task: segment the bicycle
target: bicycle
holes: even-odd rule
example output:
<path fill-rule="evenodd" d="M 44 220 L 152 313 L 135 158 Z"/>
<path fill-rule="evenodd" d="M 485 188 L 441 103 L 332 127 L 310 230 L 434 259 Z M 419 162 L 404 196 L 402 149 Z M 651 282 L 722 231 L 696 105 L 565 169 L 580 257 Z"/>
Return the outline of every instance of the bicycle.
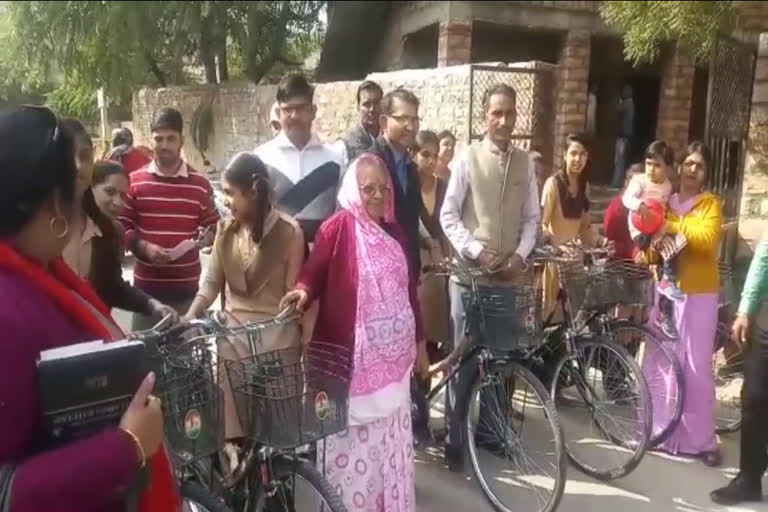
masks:
<path fill-rule="evenodd" d="M 626 348 L 601 332 L 590 332 L 587 324 L 588 312 L 617 304 L 617 290 L 606 262 L 612 251 L 603 249 L 586 249 L 571 244 L 569 254 L 564 254 L 559 249 L 540 247 L 534 250 L 534 262 L 545 269 L 548 263 L 551 272 L 556 271 L 559 287 L 556 303 L 561 307 L 563 318 L 561 322 L 554 322 L 557 307 L 549 314 L 544 324 L 546 333 L 538 355 L 555 366 L 541 369 L 550 373 L 547 377 L 566 435 L 566 451 L 571 462 L 581 471 L 599 480 L 611 480 L 625 476 L 638 466 L 650 445 L 652 418 L 651 399 L 645 378 L 638 364 Z"/>
<path fill-rule="evenodd" d="M 471 373 L 469 392 L 456 398 L 456 406 L 461 418 L 467 442 L 464 450 L 469 453 L 473 471 L 487 501 L 498 511 L 527 510 L 534 512 L 550 512 L 556 509 L 562 497 L 566 479 L 566 469 L 562 430 L 556 410 L 544 386 L 531 370 L 537 363 L 536 348 L 525 343 L 535 341 L 539 330 L 538 295 L 530 280 L 519 286 L 504 288 L 483 288 L 478 281 L 494 274 L 493 270 L 486 268 L 466 268 L 449 262 L 425 268 L 426 274 L 452 276 L 465 283 L 463 297 L 465 307 L 464 338 L 454 352 L 455 362 L 438 384 L 426 394 L 426 401 L 431 402 L 462 369 Z M 531 455 L 526 449 L 543 443 L 545 447 Z M 494 340 L 510 340 L 509 344 L 498 345 Z M 533 424 L 526 428 L 526 418 Z M 529 491 L 524 497 L 518 491 Z"/>
<path fill-rule="evenodd" d="M 318 505 L 331 512 L 347 512 L 340 498 L 308 458 L 309 452 L 302 453 L 297 449 L 345 428 L 347 415 L 349 355 L 322 347 L 308 349 L 302 353 L 300 348 L 258 353 L 260 334 L 263 329 L 295 320 L 297 316 L 293 310 L 285 310 L 270 320 L 231 326 L 232 320 L 223 313 L 211 313 L 204 319 L 194 320 L 165 332 L 149 331 L 138 334 L 140 338 L 158 340 L 179 337 L 184 330 L 197 329 L 197 333 L 181 344 L 198 348 L 205 344 L 204 354 L 213 354 L 211 348 L 215 341 L 226 342 L 233 336 L 245 336 L 252 349 L 252 356 L 236 361 L 216 361 L 215 372 L 218 386 L 222 367 L 226 369 L 236 408 L 246 435 L 242 450 L 243 456 L 237 473 L 227 474 L 219 457 L 224 437 L 217 438 L 216 450 L 202 450 L 192 455 L 187 449 L 176 465 L 182 494 L 189 501 L 191 510 L 208 510 L 214 512 L 240 510 L 248 512 L 308 510 Z M 318 414 L 317 404 L 306 399 L 326 393 L 324 420 L 302 421 Z M 172 393 L 163 397 L 166 408 L 172 408 L 175 397 Z M 168 438 L 172 451 L 179 453 L 178 446 Z M 181 357 L 185 365 L 194 366 L 189 357 Z"/>

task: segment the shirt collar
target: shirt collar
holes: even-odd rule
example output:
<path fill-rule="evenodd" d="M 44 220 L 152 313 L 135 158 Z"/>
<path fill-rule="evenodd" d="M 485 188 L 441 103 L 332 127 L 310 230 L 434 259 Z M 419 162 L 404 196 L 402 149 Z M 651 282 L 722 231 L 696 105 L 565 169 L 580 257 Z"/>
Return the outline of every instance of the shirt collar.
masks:
<path fill-rule="evenodd" d="M 104 235 L 95 222 L 88 216 L 86 216 L 85 224 L 82 235 L 81 239 L 81 243 L 85 243 L 95 238 L 100 238 Z"/>
<path fill-rule="evenodd" d="M 362 134 L 369 138 L 371 142 L 375 142 L 376 138 L 376 137 L 371 135 L 366 129 L 361 119 L 358 123 Z"/>
<path fill-rule="evenodd" d="M 510 153 L 512 146 L 511 142 L 506 151 L 503 151 L 498 148 L 498 146 L 491 141 L 488 136 L 487 136 L 482 139 L 482 146 L 493 154 L 499 156 L 504 156 Z"/>
<path fill-rule="evenodd" d="M 160 176 L 167 177 L 179 177 L 188 178 L 189 174 L 187 163 L 182 160 L 181 164 L 174 176 L 169 176 L 160 172 L 156 164 L 155 160 L 152 160 L 147 169 L 147 172 Z"/>
<path fill-rule="evenodd" d="M 311 133 L 309 140 L 303 149 L 299 150 L 290 140 L 287 136 L 284 131 L 281 130 L 279 134 L 276 136 L 275 141 L 278 147 L 282 149 L 293 149 L 297 151 L 303 151 L 309 148 L 323 146 L 319 138 L 315 133 Z"/>

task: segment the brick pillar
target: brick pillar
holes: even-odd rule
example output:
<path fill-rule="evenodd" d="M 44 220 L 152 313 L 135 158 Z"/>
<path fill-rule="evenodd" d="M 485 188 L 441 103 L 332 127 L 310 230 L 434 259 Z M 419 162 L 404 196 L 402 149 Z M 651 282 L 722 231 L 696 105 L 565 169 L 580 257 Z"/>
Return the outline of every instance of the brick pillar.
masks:
<path fill-rule="evenodd" d="M 558 60 L 558 75 L 556 97 L 555 130 L 555 138 L 553 164 L 553 171 L 561 170 L 564 164 L 563 158 L 565 139 L 569 133 L 583 132 L 586 125 L 588 84 L 590 61 L 590 33 L 585 31 L 571 31 L 566 34 Z"/>
<path fill-rule="evenodd" d="M 470 63 L 471 53 L 472 31 L 472 22 L 441 22 L 439 27 L 438 44 L 438 67 L 442 67 L 466 64 Z"/>
<path fill-rule="evenodd" d="M 656 138 L 666 142 L 674 149 L 676 159 L 684 152 L 688 142 L 691 105 L 693 90 L 695 66 L 695 60 L 678 46 L 676 45 L 665 58 L 663 65 L 658 111 Z"/>
<path fill-rule="evenodd" d="M 761 33 L 759 37 L 758 54 L 755 71 L 750 119 L 749 135 L 740 205 L 739 232 L 742 238 L 754 245 L 768 226 L 768 160 L 768 33 Z"/>

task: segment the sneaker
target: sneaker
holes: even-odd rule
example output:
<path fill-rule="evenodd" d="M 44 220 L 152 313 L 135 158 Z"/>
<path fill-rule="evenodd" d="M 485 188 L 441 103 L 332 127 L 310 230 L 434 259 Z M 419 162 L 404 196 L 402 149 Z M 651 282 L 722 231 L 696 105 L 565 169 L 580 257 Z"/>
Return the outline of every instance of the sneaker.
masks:
<path fill-rule="evenodd" d="M 720 505 L 727 506 L 736 505 L 745 502 L 758 502 L 762 501 L 762 492 L 761 483 L 759 479 L 755 481 L 750 479 L 741 472 L 726 486 L 714 491 L 710 494 L 711 501 Z"/>
<path fill-rule="evenodd" d="M 674 324 L 671 318 L 663 314 L 658 314 L 656 321 L 656 326 L 667 338 L 672 339 L 678 339 L 678 333 Z"/>
<path fill-rule="evenodd" d="M 681 302 L 685 300 L 685 294 L 672 282 L 664 278 L 657 287 L 657 291 L 664 296 L 671 300 L 675 302 Z"/>

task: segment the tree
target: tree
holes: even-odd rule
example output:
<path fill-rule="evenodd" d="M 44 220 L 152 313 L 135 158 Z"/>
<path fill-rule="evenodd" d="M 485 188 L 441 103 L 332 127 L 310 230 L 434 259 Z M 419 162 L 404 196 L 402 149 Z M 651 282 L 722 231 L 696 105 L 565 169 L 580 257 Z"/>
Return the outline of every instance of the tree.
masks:
<path fill-rule="evenodd" d="M 732 1 L 603 1 L 600 6 L 600 14 L 607 24 L 623 32 L 625 58 L 636 63 L 653 61 L 658 55 L 663 44 L 667 42 L 678 41 L 684 46 L 697 58 L 707 58 L 711 53 L 717 35 L 723 31 L 730 31 L 735 21 L 735 8 Z"/>
<path fill-rule="evenodd" d="M 308 41 L 315 41 L 322 32 L 317 17 L 325 2 L 303 1 L 272 1 L 260 2 L 238 1 L 85 1 L 50 1 L 8 2 L 0 18 L 10 29 L 0 39 L 0 74 L 7 69 L 9 73 L 0 79 L 0 89 L 7 82 L 10 90 L 17 81 L 21 90 L 39 87 L 48 93 L 48 99 L 61 113 L 89 119 L 96 113 L 95 91 L 102 86 L 114 103 L 128 104 L 134 89 L 140 86 L 164 86 L 194 82 L 198 68 L 208 83 L 229 80 L 231 64 L 256 84 L 279 63 L 301 63 L 309 50 Z"/>

